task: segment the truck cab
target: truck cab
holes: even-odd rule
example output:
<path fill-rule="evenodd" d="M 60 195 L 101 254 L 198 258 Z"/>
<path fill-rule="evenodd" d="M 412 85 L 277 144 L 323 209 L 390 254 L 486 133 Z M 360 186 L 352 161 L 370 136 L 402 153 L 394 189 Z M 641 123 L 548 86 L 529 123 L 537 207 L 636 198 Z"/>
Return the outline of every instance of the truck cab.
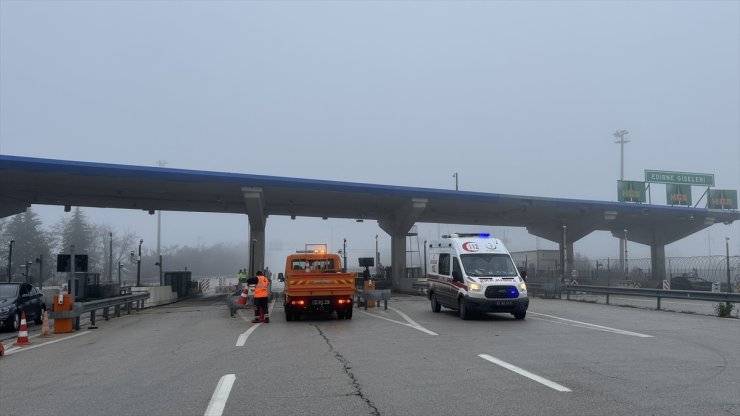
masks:
<path fill-rule="evenodd" d="M 439 312 L 442 306 L 457 310 L 461 319 L 471 319 L 475 314 L 487 312 L 503 312 L 512 314 L 515 318 L 520 320 L 525 318 L 529 303 L 526 284 L 523 276 L 518 270 L 509 252 L 501 240 L 493 237 L 486 233 L 454 233 L 449 235 L 443 235 L 441 241 L 429 244 L 427 262 L 427 281 L 429 286 L 427 294 L 433 312 Z"/>

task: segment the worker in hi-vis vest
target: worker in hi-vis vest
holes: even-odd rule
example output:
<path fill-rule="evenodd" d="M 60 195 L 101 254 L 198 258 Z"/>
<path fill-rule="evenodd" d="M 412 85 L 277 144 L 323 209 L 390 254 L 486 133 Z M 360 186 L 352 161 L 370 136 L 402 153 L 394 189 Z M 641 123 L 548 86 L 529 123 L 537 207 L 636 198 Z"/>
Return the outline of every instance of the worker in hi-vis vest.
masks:
<path fill-rule="evenodd" d="M 260 322 L 269 323 L 268 297 L 269 295 L 269 281 L 261 271 L 257 271 L 255 277 L 250 277 L 247 281 L 248 286 L 249 285 L 255 284 L 254 297 L 254 303 L 255 317 L 252 322 L 256 323 Z"/>

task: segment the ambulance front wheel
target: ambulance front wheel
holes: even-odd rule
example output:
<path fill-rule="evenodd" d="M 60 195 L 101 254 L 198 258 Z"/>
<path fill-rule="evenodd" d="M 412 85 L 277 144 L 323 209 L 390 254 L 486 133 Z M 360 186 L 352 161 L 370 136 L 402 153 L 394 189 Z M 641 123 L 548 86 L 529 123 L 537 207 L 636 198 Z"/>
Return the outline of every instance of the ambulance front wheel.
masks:
<path fill-rule="evenodd" d="M 515 319 L 519 320 L 523 320 L 526 316 L 526 311 L 521 311 L 523 312 L 518 312 L 513 314 L 515 318 Z"/>
<path fill-rule="evenodd" d="M 468 320 L 472 318 L 472 311 L 469 310 L 466 303 L 465 299 L 461 297 L 459 300 L 458 312 L 459 316 L 462 320 Z"/>
<path fill-rule="evenodd" d="M 434 313 L 439 313 L 441 309 L 441 305 L 440 304 L 437 300 L 436 294 L 432 292 L 430 301 L 431 303 L 431 308 Z"/>

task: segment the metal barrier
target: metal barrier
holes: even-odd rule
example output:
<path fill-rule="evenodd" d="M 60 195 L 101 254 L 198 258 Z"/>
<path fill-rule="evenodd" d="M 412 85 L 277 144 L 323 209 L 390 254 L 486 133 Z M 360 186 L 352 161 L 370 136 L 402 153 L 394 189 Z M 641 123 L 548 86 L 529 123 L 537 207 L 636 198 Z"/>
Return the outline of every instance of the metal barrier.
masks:
<path fill-rule="evenodd" d="M 369 290 L 371 291 L 358 290 L 356 294 L 357 299 L 356 303 L 358 307 L 363 303 L 362 300 L 364 300 L 364 307 L 367 311 L 367 300 L 378 300 L 376 301 L 384 300 L 384 309 L 387 310 L 387 303 L 391 296 L 391 289 Z"/>
<path fill-rule="evenodd" d="M 61 311 L 57 312 L 51 311 L 49 315 L 50 319 L 74 318 L 74 330 L 80 330 L 80 316 L 85 313 L 90 312 L 90 318 L 91 326 L 95 326 L 96 311 L 103 309 L 103 317 L 106 321 L 110 319 L 109 310 L 112 306 L 116 317 L 120 317 L 121 313 L 121 306 L 125 307 L 127 314 L 131 314 L 134 302 L 136 306 L 137 311 L 143 308 L 144 301 L 149 298 L 149 292 L 137 294 L 121 296 L 85 302 L 75 302 L 73 311 Z"/>
<path fill-rule="evenodd" d="M 565 285 L 566 299 L 570 300 L 571 293 L 580 292 L 600 294 L 606 295 L 606 304 L 609 304 L 609 295 L 617 295 L 643 297 L 655 297 L 657 300 L 657 309 L 661 310 L 661 299 L 663 298 L 721 302 L 731 302 L 735 303 L 740 302 L 740 293 L 717 292 L 678 290 L 647 289 L 616 287 L 575 285 Z"/>

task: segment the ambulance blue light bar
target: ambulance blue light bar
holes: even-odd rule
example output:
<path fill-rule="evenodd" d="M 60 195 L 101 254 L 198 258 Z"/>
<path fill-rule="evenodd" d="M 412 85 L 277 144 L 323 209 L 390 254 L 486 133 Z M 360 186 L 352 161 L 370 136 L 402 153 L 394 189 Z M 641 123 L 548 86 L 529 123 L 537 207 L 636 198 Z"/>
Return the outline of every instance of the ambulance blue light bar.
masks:
<path fill-rule="evenodd" d="M 451 233 L 453 234 L 446 235 L 442 235 L 442 238 L 450 238 L 469 237 L 473 237 L 488 238 L 490 237 L 490 233 Z"/>

